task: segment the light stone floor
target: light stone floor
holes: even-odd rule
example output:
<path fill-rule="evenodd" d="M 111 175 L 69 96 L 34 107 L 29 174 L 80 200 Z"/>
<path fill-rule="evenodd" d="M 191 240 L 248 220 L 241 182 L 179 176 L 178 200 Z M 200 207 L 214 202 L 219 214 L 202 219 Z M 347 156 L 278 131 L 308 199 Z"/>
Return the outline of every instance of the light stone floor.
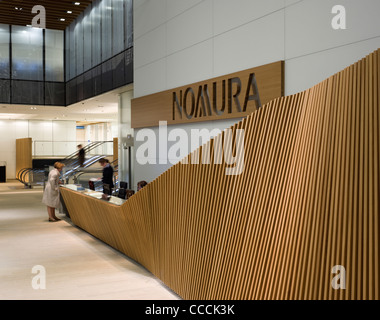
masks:
<path fill-rule="evenodd" d="M 24 189 L 23 185 L 15 180 L 5 183 L 0 183 L 0 300 L 182 300 L 178 296 L 142 266 L 109 246 L 80 229 L 72 225 L 70 220 L 64 216 L 56 214 L 65 220 L 54 223 L 48 223 L 46 208 L 41 202 L 42 196 L 42 188 Z M 34 289 L 32 284 L 44 285 L 39 279 L 43 276 L 42 270 L 46 271 L 46 289 Z M 38 270 L 33 273 L 34 266 L 41 266 Z"/>

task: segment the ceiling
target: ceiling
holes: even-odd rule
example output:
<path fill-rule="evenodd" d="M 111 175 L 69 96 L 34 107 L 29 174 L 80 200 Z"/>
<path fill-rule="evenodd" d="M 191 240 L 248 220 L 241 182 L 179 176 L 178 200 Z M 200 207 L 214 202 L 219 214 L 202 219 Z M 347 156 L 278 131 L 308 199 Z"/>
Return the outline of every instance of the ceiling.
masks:
<path fill-rule="evenodd" d="M 46 28 L 48 29 L 65 30 L 87 7 L 94 0 L 81 0 L 75 1 L 67 0 L 0 0 L 0 23 L 4 24 L 24 26 L 31 25 L 33 19 L 38 13 L 32 13 L 32 8 L 37 5 L 42 5 L 46 11 Z M 76 1 L 79 5 L 75 5 Z M 68 13 L 69 10 L 73 13 Z M 63 21 L 60 19 L 66 19 Z"/>
<path fill-rule="evenodd" d="M 133 90 L 133 85 L 127 85 L 99 96 L 88 99 L 66 107 L 39 106 L 4 104 L 0 104 L 0 120 L 34 120 L 57 121 L 76 121 L 81 124 L 99 122 L 110 122 L 118 120 L 118 111 L 119 95 L 120 93 Z"/>
<path fill-rule="evenodd" d="M 75 121 L 82 123 L 118 121 L 118 95 L 122 92 L 133 90 L 133 85 L 129 85 L 112 91 L 102 95 L 65 107 L 43 106 L 18 105 L 8 104 L 0 104 L 0 120 L 43 120 L 50 121 L 52 120 Z M 0 24 L 5 24 L 25 26 L 30 25 L 35 14 L 32 13 L 32 8 L 36 5 L 41 5 L 45 7 L 46 13 L 46 29 L 64 30 L 91 4 L 93 0 L 78 0 L 79 5 L 75 5 L 76 1 L 62 0 L 0 0 Z M 63 17 L 66 21 L 60 21 Z M 73 13 L 66 13 L 70 11 Z"/>

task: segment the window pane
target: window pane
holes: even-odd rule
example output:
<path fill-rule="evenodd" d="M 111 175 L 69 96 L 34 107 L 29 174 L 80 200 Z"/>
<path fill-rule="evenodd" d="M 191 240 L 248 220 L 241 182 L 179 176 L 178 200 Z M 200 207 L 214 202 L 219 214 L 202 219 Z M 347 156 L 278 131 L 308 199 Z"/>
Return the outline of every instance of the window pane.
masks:
<path fill-rule="evenodd" d="M 76 77 L 77 76 L 76 71 L 76 46 L 75 42 L 74 31 L 75 23 L 72 23 L 70 26 L 68 37 L 69 37 L 69 42 L 70 46 L 69 47 L 70 67 L 70 73 L 69 78 L 70 80 Z"/>
<path fill-rule="evenodd" d="M 70 74 L 70 28 L 68 27 L 66 28 L 65 37 L 65 57 L 66 61 L 65 62 L 66 64 L 65 69 L 66 67 L 65 73 L 66 71 L 66 77 L 65 81 L 69 81 L 67 80 L 71 79 Z"/>
<path fill-rule="evenodd" d="M 131 48 L 125 51 L 125 84 L 128 84 L 133 83 L 133 70 L 134 72 L 133 65 L 133 48 Z"/>
<path fill-rule="evenodd" d="M 102 62 L 106 61 L 107 59 L 111 58 L 112 54 L 112 5 L 111 0 L 103 0 L 101 3 L 102 26 Z"/>
<path fill-rule="evenodd" d="M 58 82 L 52 83 L 46 82 L 45 85 L 45 104 L 47 105 L 60 106 L 64 106 L 65 104 L 65 84 L 63 83 L 56 83 Z"/>
<path fill-rule="evenodd" d="M 83 92 L 84 99 L 87 99 L 94 96 L 94 88 L 92 74 L 92 70 L 88 70 L 84 75 L 84 79 Z"/>
<path fill-rule="evenodd" d="M 55 30 L 45 30 L 46 60 L 46 81 L 51 81 L 64 82 L 64 35 L 63 31 Z"/>
<path fill-rule="evenodd" d="M 34 28 L 18 26 L 12 26 L 12 75 L 13 79 L 34 80 L 43 81 L 43 30 L 39 28 Z"/>
<path fill-rule="evenodd" d="M 79 75 L 76 80 L 77 80 L 77 101 L 82 101 L 84 98 L 84 78 L 83 74 L 81 75 Z"/>
<path fill-rule="evenodd" d="M 92 75 L 93 83 L 94 95 L 98 95 L 102 93 L 102 65 L 100 65 L 92 69 Z"/>
<path fill-rule="evenodd" d="M 74 79 L 66 83 L 66 104 L 69 105 L 70 105 L 77 102 L 77 81 L 78 80 Z"/>
<path fill-rule="evenodd" d="M 91 55 L 92 43 L 92 29 L 91 14 L 90 16 L 91 10 L 91 4 L 90 6 L 86 8 L 83 20 L 84 43 L 84 71 L 88 71 L 92 66 L 92 59 Z"/>
<path fill-rule="evenodd" d="M 107 92 L 113 89 L 113 75 L 112 60 L 108 60 L 108 61 L 102 63 L 102 92 Z"/>
<path fill-rule="evenodd" d="M 79 75 L 83 73 L 83 40 L 84 42 L 83 35 L 83 14 L 81 14 L 79 18 L 76 20 L 75 31 L 74 31 L 76 46 L 76 58 L 77 62 L 76 75 Z"/>
<path fill-rule="evenodd" d="M 0 103 L 10 103 L 10 80 L 1 80 L 0 78 Z"/>
<path fill-rule="evenodd" d="M 8 25 L 0 24 L 0 78 L 10 78 L 9 63 L 9 37 L 10 39 L 9 31 L 9 27 Z"/>
<path fill-rule="evenodd" d="M 117 88 L 124 85 L 125 83 L 125 64 L 124 57 L 125 55 L 123 51 L 122 53 L 114 57 L 113 57 L 112 61 L 113 75 L 113 88 Z"/>
<path fill-rule="evenodd" d="M 125 49 L 127 49 L 133 46 L 133 1 L 131 0 L 125 0 L 125 45 Z"/>
<path fill-rule="evenodd" d="M 112 31 L 113 39 L 113 50 L 112 55 L 114 56 L 120 53 L 124 50 L 124 0 L 114 0 L 112 1 L 113 9 L 113 19 L 112 17 L 113 25 L 113 33 Z"/>
<path fill-rule="evenodd" d="M 12 104 L 29 104 L 44 105 L 44 82 L 25 81 L 15 80 L 12 83 Z"/>
<path fill-rule="evenodd" d="M 92 67 L 94 67 L 100 64 L 101 62 L 101 18 L 100 5 L 99 0 L 97 0 L 93 2 L 92 6 L 93 8 L 91 13 L 92 27 Z"/>

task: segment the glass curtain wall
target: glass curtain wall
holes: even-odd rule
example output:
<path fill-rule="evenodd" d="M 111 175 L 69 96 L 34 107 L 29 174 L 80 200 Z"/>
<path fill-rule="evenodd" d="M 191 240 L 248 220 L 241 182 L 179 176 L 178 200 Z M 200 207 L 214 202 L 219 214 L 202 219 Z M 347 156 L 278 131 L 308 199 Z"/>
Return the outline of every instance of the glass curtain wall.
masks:
<path fill-rule="evenodd" d="M 95 0 L 87 8 L 65 31 L 44 29 L 0 24 L 0 103 L 66 106 L 103 93 L 133 82 L 133 0 Z"/>
<path fill-rule="evenodd" d="M 10 67 L 9 62 L 10 62 L 9 58 L 10 50 L 10 29 L 9 25 L 6 25 L 0 24 L 0 78 L 4 78 L 6 79 L 10 78 Z"/>
<path fill-rule="evenodd" d="M 60 31 L 18 26 L 0 25 L 0 102 L 3 103 L 41 105 L 56 105 L 61 106 L 65 105 L 64 84 L 64 32 Z"/>
<path fill-rule="evenodd" d="M 43 29 L 23 27 L 24 26 L 12 26 L 12 79 L 25 80 L 32 80 L 43 81 L 44 72 L 43 69 Z"/>
<path fill-rule="evenodd" d="M 10 103 L 10 26 L 8 25 L 0 24 L 0 102 L 5 103 Z"/>
<path fill-rule="evenodd" d="M 68 105 L 114 89 L 133 82 L 133 0 L 95 0 L 85 11 L 82 15 L 73 22 L 66 30 L 65 36 L 66 48 L 66 73 L 67 77 L 66 92 L 66 97 Z"/>

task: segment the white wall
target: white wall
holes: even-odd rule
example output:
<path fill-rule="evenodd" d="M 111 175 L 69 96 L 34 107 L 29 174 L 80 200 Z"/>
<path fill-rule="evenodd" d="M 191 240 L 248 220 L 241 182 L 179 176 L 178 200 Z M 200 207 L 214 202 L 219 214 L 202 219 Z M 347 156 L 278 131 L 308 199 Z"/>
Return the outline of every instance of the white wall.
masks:
<path fill-rule="evenodd" d="M 139 97 L 246 69 L 281 60 L 285 60 L 285 94 L 289 95 L 305 90 L 350 65 L 380 47 L 380 0 L 265 0 L 134 0 L 134 64 L 134 96 Z M 135 180 L 153 180 L 170 166 L 151 165 L 141 166 L 137 163 L 135 169 Z M 346 30 L 333 30 L 331 23 L 335 15 L 331 12 L 333 7 L 338 4 L 344 6 L 346 11 Z M 236 121 L 217 121 L 178 126 L 190 130 L 194 128 L 216 128 L 224 129 Z"/>
<path fill-rule="evenodd" d="M 28 121 L 17 120 L 0 120 L 0 161 L 6 161 L 7 165 L 6 169 L 7 179 L 14 179 L 16 172 L 16 139 L 27 138 L 28 136 Z"/>
<path fill-rule="evenodd" d="M 106 143 L 90 151 L 90 155 L 113 155 L 113 138 L 118 136 L 116 131 L 112 128 L 117 128 L 117 122 L 111 123 L 99 123 L 87 125 L 85 128 L 85 137 L 86 145 L 93 142 L 97 142 L 106 141 Z"/>
<path fill-rule="evenodd" d="M 136 189 L 136 184 L 133 180 L 134 176 L 132 172 L 133 172 L 134 162 L 133 147 L 131 150 L 132 155 L 131 156 L 131 171 L 130 173 L 129 158 L 129 148 L 124 148 L 123 145 L 127 146 L 129 142 L 128 137 L 130 134 L 133 138 L 134 132 L 131 126 L 131 101 L 133 97 L 133 90 L 128 90 L 119 94 L 119 98 L 118 111 L 119 120 L 118 118 L 119 127 L 118 125 L 119 133 L 118 131 L 119 143 L 119 168 L 118 177 L 120 181 L 130 182 L 132 184 L 128 188 Z"/>
<path fill-rule="evenodd" d="M 293 5 L 286 8 L 285 13 L 285 75 L 286 95 L 293 94 L 309 88 L 357 61 L 380 47 L 380 20 L 378 16 L 380 9 L 380 0 L 344 0 L 340 1 L 330 0 L 304 0 L 297 2 Z M 332 17 L 336 14 L 331 13 L 332 7 L 337 4 L 345 6 L 347 30 L 334 30 L 331 26 Z"/>
<path fill-rule="evenodd" d="M 191 134 L 193 130 L 201 130 L 206 129 L 208 133 L 212 134 L 213 129 L 223 130 L 230 127 L 242 119 L 228 119 L 216 121 L 208 121 L 195 124 L 171 125 L 167 127 L 168 134 L 174 130 L 179 129 L 183 129 L 184 137 L 175 134 L 177 141 L 168 141 L 168 136 L 163 136 L 159 134 L 159 128 L 157 127 L 135 130 L 135 138 L 134 149 L 135 153 L 134 174 L 135 185 L 139 181 L 143 180 L 148 181 L 152 181 L 180 160 L 174 157 L 171 157 L 169 152 L 173 145 L 184 142 L 187 146 L 188 151 L 186 155 L 198 148 L 199 145 L 206 143 L 208 139 L 202 142 L 202 138 L 196 140 L 196 136 Z M 156 138 L 156 146 L 155 157 L 149 157 L 146 155 L 140 158 L 136 151 L 148 142 L 148 137 L 145 137 L 143 141 L 136 141 L 136 137 L 140 132 L 143 136 L 147 134 L 143 131 L 149 131 L 153 131 Z M 149 163 L 142 164 L 147 161 Z"/>
<path fill-rule="evenodd" d="M 33 154 L 40 156 L 66 156 L 76 151 L 76 121 L 49 121 L 27 120 L 0 120 L 0 161 L 7 161 L 7 179 L 15 179 L 16 175 L 16 140 L 23 138 L 32 138 L 33 144 Z"/>

